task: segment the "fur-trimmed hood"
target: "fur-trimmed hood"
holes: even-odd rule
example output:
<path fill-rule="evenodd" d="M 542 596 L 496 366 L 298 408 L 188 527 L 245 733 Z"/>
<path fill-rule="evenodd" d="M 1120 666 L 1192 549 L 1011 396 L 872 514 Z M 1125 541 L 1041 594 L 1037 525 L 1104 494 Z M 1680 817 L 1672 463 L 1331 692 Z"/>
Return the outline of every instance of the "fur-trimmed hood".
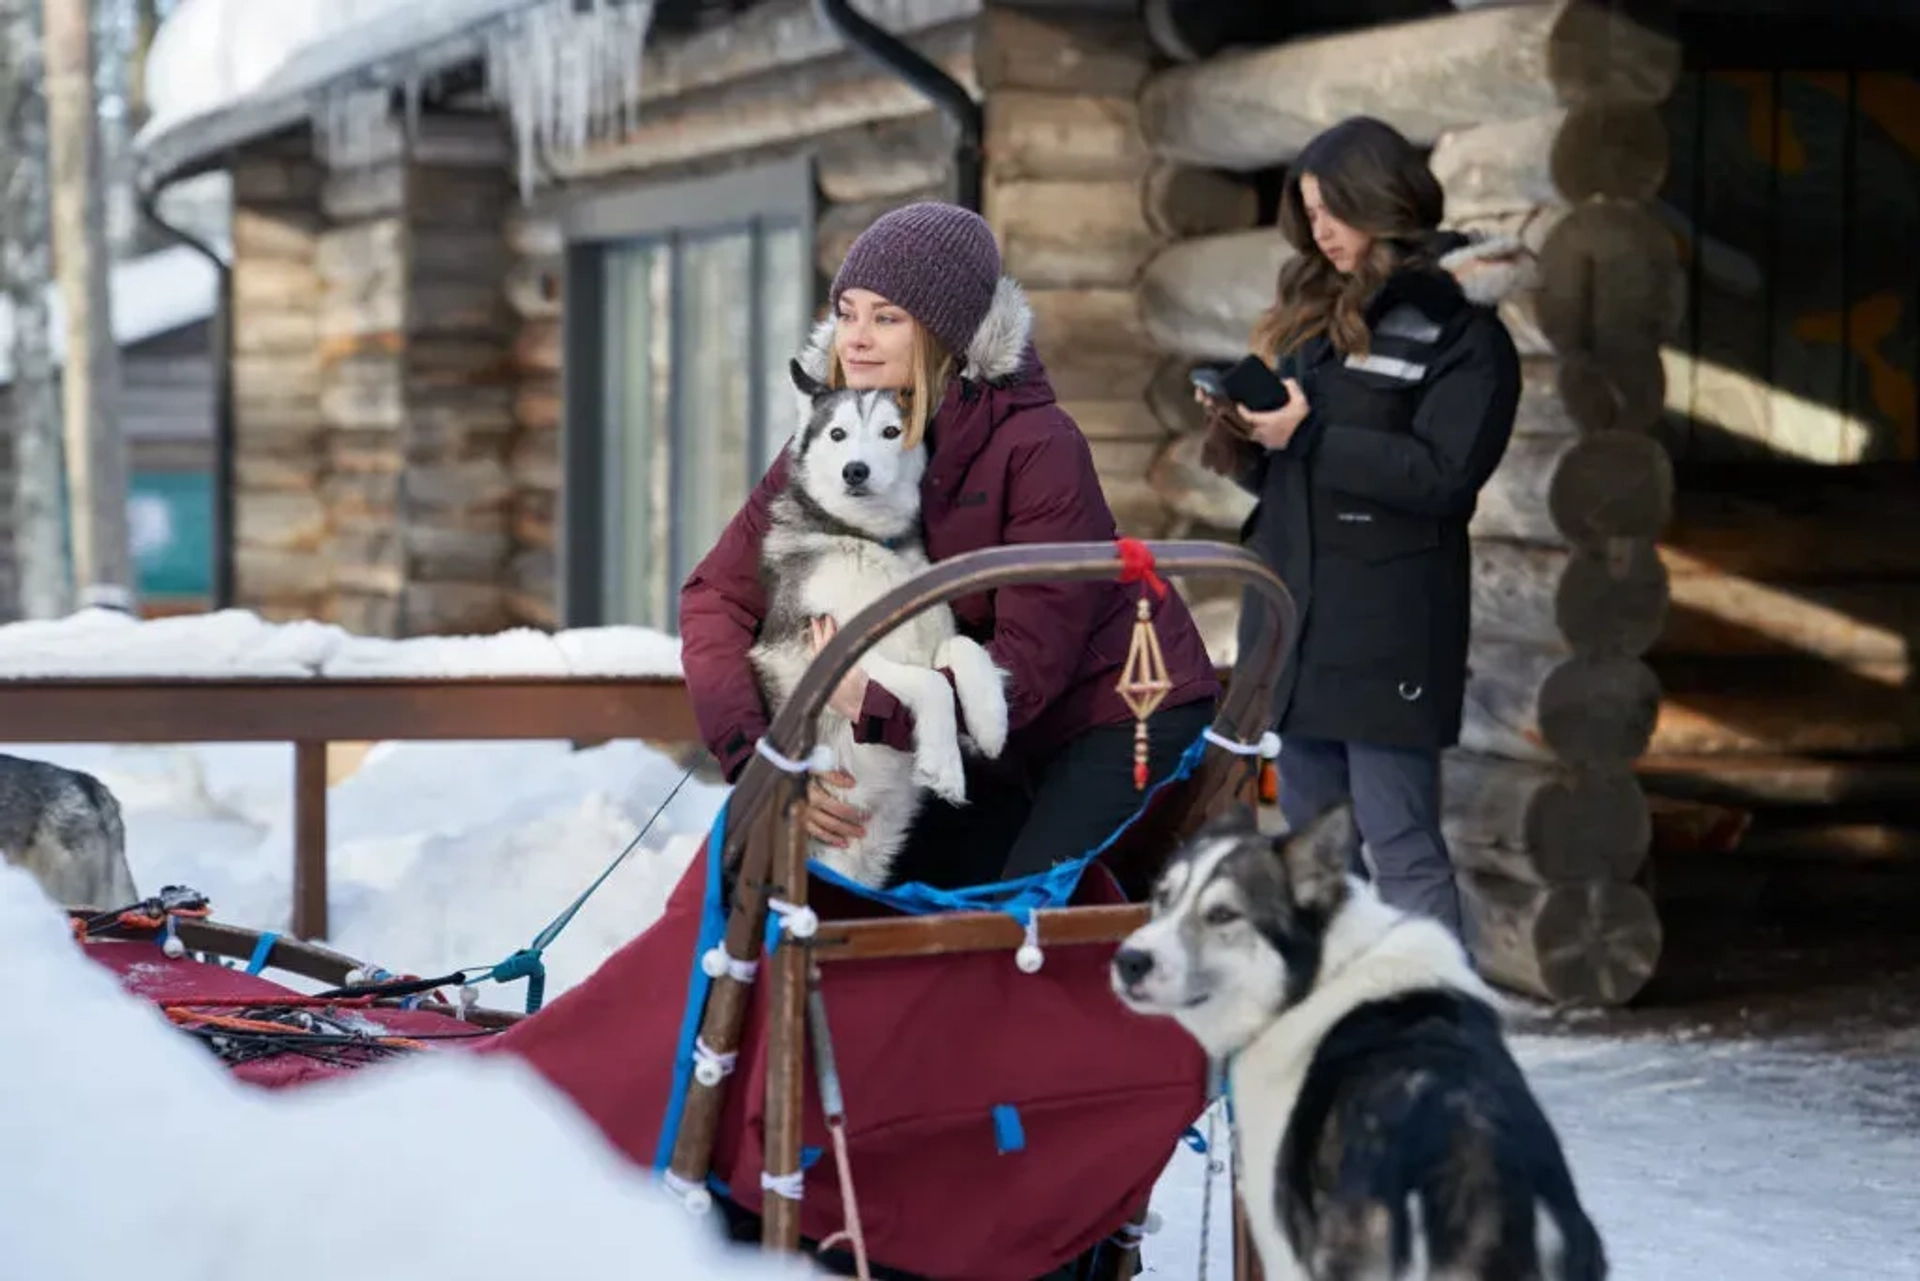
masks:
<path fill-rule="evenodd" d="M 1469 302 L 1484 306 L 1496 306 L 1517 291 L 1532 288 L 1537 281 L 1537 262 L 1532 252 L 1516 237 L 1501 235 L 1472 235 L 1456 232 L 1442 233 L 1437 265 L 1455 278 Z"/>
<path fill-rule="evenodd" d="M 1038 373 L 1038 362 L 1030 342 L 1034 315 L 1021 284 L 1005 275 L 998 282 L 989 310 L 959 362 L 958 377 L 967 382 L 1004 388 Z M 817 322 L 797 357 L 804 370 L 816 380 L 825 380 L 836 319 L 831 313 Z"/>

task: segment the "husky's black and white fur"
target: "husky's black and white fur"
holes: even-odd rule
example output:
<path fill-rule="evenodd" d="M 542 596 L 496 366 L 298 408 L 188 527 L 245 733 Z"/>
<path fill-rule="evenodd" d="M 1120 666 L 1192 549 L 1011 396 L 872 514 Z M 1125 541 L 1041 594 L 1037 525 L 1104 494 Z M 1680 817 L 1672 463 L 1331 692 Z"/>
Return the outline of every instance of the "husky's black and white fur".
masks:
<path fill-rule="evenodd" d="M 789 482 L 772 501 L 760 559 L 770 607 L 750 656 L 769 704 L 777 716 L 811 661 L 810 619 L 826 615 L 842 626 L 865 606 L 928 567 L 920 532 L 920 486 L 927 462 L 924 442 L 906 448 L 901 403 L 893 391 L 830 390 L 797 359 L 789 371 L 803 398 L 804 422 L 788 444 Z M 1009 723 L 1003 675 L 980 644 L 958 633 L 951 610 L 938 606 L 920 611 L 884 637 L 860 659 L 861 668 L 913 711 L 915 749 L 910 755 L 880 743 L 855 743 L 850 721 L 830 708 L 823 712 L 819 736 L 856 783 L 844 798 L 867 813 L 864 836 L 842 848 L 813 842 L 812 856 L 863 885 L 883 885 L 927 790 L 956 805 L 966 802 L 963 744 L 993 759 L 1003 748 Z M 952 684 L 937 669 L 950 668 Z"/>
<path fill-rule="evenodd" d="M 1350 809 L 1342 805 L 1297 834 L 1273 839 L 1260 833 L 1244 806 L 1208 825 L 1176 855 L 1156 886 L 1151 918 L 1115 952 L 1113 988 L 1134 1011 L 1174 1018 L 1218 1061 L 1226 1062 L 1245 1209 L 1267 1281 L 1598 1281 L 1608 1273 L 1603 1244 L 1580 1202 L 1556 1134 L 1503 1040 L 1498 1000 L 1475 975 L 1463 948 L 1443 925 L 1390 908 L 1345 869 L 1354 834 Z"/>

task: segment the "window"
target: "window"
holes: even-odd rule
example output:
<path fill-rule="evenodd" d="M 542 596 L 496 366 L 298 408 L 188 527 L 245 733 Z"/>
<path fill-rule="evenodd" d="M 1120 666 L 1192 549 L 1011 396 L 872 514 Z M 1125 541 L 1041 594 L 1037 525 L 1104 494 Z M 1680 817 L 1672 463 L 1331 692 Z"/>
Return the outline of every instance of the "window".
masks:
<path fill-rule="evenodd" d="M 567 304 L 566 621 L 573 626 L 624 623 L 675 629 L 679 586 L 718 537 L 785 443 L 792 429 L 787 363 L 807 335 L 814 295 L 809 175 L 803 164 L 600 199 L 571 212 Z"/>

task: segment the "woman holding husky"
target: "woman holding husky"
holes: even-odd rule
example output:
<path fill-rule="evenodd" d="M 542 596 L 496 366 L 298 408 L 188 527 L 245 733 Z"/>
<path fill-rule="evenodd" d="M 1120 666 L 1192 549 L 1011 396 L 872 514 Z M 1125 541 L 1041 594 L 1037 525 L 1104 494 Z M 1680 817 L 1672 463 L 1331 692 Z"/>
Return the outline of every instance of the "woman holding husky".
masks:
<path fill-rule="evenodd" d="M 1113 541 L 1118 533 L 1081 432 L 1058 404 L 1030 340 L 1031 312 L 1017 283 L 1002 276 L 999 248 L 985 220 L 957 206 L 930 202 L 900 208 L 877 219 L 853 244 L 830 289 L 830 311 L 797 359 L 808 374 L 830 386 L 899 391 L 906 407 L 908 443 L 924 438 L 930 455 L 920 493 L 926 551 L 933 561 L 986 547 L 1026 542 Z M 1132 773 L 1132 715 L 1114 688 L 1132 635 L 1136 590 L 1113 581 L 1039 583 L 968 596 L 952 602 L 957 621 L 1008 674 L 1008 740 L 998 762 L 969 769 L 968 804 L 958 809 L 930 796 L 892 870 L 894 883 L 917 881 L 949 888 L 1027 875 L 1083 853 L 1113 831 L 1140 804 Z M 730 780 L 737 776 L 769 722 L 747 655 L 768 607 L 757 571 L 770 499 L 788 483 L 788 462 L 783 453 L 681 589 L 683 669 L 702 735 Z M 1154 619 L 1173 686 L 1150 723 L 1149 778 L 1160 779 L 1211 719 L 1219 688 L 1196 626 L 1177 593 L 1169 593 Z M 912 750 L 912 719 L 901 700 L 856 668 L 833 694 L 832 705 L 854 722 L 856 739 Z M 828 790 L 853 784 L 850 776 L 830 774 L 810 786 L 809 827 L 814 837 L 837 846 L 859 836 L 862 816 Z"/>
<path fill-rule="evenodd" d="M 1461 909 L 1439 819 L 1440 753 L 1458 740 L 1467 672 L 1470 560 L 1467 524 L 1512 432 L 1520 385 L 1518 353 L 1492 305 L 1513 277 L 1517 245 L 1440 232 L 1444 194 L 1418 149 L 1387 124 L 1361 116 L 1334 126 L 1312 141 L 1289 170 L 1278 221 L 1295 254 L 1281 272 L 1275 304 L 1254 333 L 1254 352 L 1277 367 L 1289 397 L 1276 409 L 1258 411 L 1196 393 L 1208 408 L 1207 465 L 1236 480 L 1260 500 L 1243 536 L 1280 574 L 1302 609 L 1301 627 L 1275 690 L 1273 712 L 1281 738 L 1280 805 L 1293 830 L 1348 796 L 1383 899 L 1433 916 L 1461 932 Z"/>

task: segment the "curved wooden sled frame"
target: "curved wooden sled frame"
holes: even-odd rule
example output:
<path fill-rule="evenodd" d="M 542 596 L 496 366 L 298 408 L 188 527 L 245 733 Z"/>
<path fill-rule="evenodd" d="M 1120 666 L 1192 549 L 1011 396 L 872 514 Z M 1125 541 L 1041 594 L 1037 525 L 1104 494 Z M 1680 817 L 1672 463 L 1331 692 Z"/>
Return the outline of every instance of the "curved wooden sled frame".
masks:
<path fill-rule="evenodd" d="M 765 1160 L 768 1174 L 776 1178 L 800 1173 L 809 973 L 815 963 L 934 955 L 979 950 L 1014 951 L 1025 941 L 1021 925 L 1004 912 L 981 911 L 870 920 L 821 920 L 810 939 L 785 938 L 770 962 Z M 911 616 L 966 594 L 1033 582 L 1119 578 L 1124 568 L 1115 543 L 1047 543 L 990 548 L 941 561 L 878 600 L 841 627 L 808 668 L 792 697 L 767 732 L 768 745 L 790 760 L 805 760 L 815 745 L 818 719 L 832 690 L 865 652 Z M 731 905 L 723 944 L 728 955 L 751 964 L 760 960 L 770 898 L 803 907 L 807 901 L 806 774 L 787 773 L 756 752 L 734 786 L 722 856 Z M 1269 718 L 1269 699 L 1298 616 L 1295 603 L 1279 577 L 1256 555 L 1224 543 L 1178 540 L 1146 543 L 1162 576 L 1225 576 L 1251 587 L 1265 614 L 1258 653 L 1242 656 L 1212 722 L 1214 732 L 1237 743 L 1257 741 Z M 1155 842 L 1149 876 L 1171 849 L 1255 780 L 1257 758 L 1217 749 L 1154 812 L 1166 825 L 1137 824 L 1107 857 L 1110 864 L 1140 857 L 1147 842 Z M 690 1079 L 668 1170 L 681 1187 L 704 1187 L 727 1088 L 725 1075 L 713 1084 Z M 1118 943 L 1147 919 L 1144 904 L 1042 910 L 1036 914 L 1037 938 L 1045 946 Z M 738 1051 L 752 981 L 721 973 L 708 990 L 698 1036 L 718 1056 Z M 800 1249 L 799 1202 L 769 1195 L 762 1214 L 762 1248 L 790 1252 Z M 1244 1276 L 1249 1254 L 1236 1230 L 1236 1273 Z"/>

